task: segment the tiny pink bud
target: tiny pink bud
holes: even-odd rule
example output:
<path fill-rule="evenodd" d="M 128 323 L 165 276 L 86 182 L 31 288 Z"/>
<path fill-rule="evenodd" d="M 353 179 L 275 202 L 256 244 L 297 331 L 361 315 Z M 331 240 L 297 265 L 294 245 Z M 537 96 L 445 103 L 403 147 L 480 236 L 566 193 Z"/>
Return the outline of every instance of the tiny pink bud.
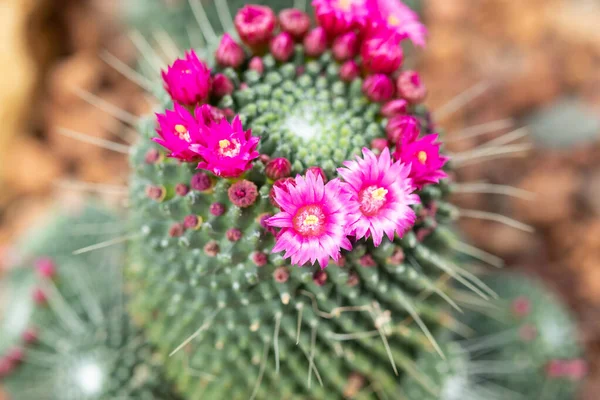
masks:
<path fill-rule="evenodd" d="M 175 186 L 175 191 L 178 196 L 184 196 L 188 194 L 189 190 L 189 189 L 188 185 L 181 183 L 180 183 Z"/>
<path fill-rule="evenodd" d="M 274 58 L 278 61 L 283 62 L 288 61 L 294 52 L 294 43 L 291 35 L 286 32 L 282 32 L 273 38 L 270 43 L 270 50 Z"/>
<path fill-rule="evenodd" d="M 10 359 L 3 357 L 5 358 L 0 358 L 0 379 L 9 376 L 13 371 L 15 367 L 14 363 L 9 360 Z"/>
<path fill-rule="evenodd" d="M 190 184 L 192 190 L 203 191 L 209 190 L 212 186 L 213 182 L 209 175 L 203 172 L 196 173 L 191 179 Z"/>
<path fill-rule="evenodd" d="M 405 255 L 402 249 L 398 248 L 392 255 L 389 260 L 389 262 L 393 265 L 400 265 L 405 259 Z"/>
<path fill-rule="evenodd" d="M 24 361 L 25 357 L 24 351 L 20 348 L 13 348 L 7 353 L 6 358 L 11 362 L 14 364 L 19 364 Z"/>
<path fill-rule="evenodd" d="M 352 81 L 358 77 L 360 73 L 360 69 L 357 63 L 353 60 L 349 60 L 342 64 L 339 71 L 340 77 L 343 81 L 348 82 Z"/>
<path fill-rule="evenodd" d="M 327 47 L 327 39 L 325 31 L 322 27 L 317 27 L 309 32 L 305 37 L 303 42 L 306 54 L 311 57 L 317 57 L 321 55 L 326 51 Z"/>
<path fill-rule="evenodd" d="M 396 84 L 399 96 L 405 99 L 412 104 L 417 104 L 422 102 L 425 98 L 427 94 L 427 90 L 418 73 L 414 71 L 404 71 L 398 76 Z"/>
<path fill-rule="evenodd" d="M 364 254 L 359 260 L 359 264 L 363 267 L 373 267 L 377 265 L 377 264 L 373 258 L 370 254 Z"/>
<path fill-rule="evenodd" d="M 148 164 L 156 164 L 160 159 L 160 153 L 157 149 L 151 148 L 146 152 L 145 157 L 145 162 Z"/>
<path fill-rule="evenodd" d="M 360 281 L 359 276 L 354 272 L 350 272 L 348 276 L 348 278 L 347 282 L 348 286 L 353 287 L 357 285 Z"/>
<path fill-rule="evenodd" d="M 564 361 L 555 359 L 556 360 L 551 360 L 546 366 L 545 370 L 548 377 L 553 378 L 558 378 L 564 376 L 566 368 L 566 364 Z"/>
<path fill-rule="evenodd" d="M 231 228 L 226 232 L 226 236 L 228 240 L 232 242 L 236 242 L 240 240 L 242 236 L 242 232 L 239 229 L 235 228 Z"/>
<path fill-rule="evenodd" d="M 243 90 L 248 89 L 249 85 L 245 82 L 242 82 L 240 85 L 240 89 Z"/>
<path fill-rule="evenodd" d="M 264 64 L 261 58 L 257 56 L 255 56 L 250 60 L 249 65 L 249 69 L 253 70 L 261 74 L 264 72 Z"/>
<path fill-rule="evenodd" d="M 420 123 L 415 117 L 407 115 L 399 115 L 391 118 L 386 125 L 386 134 L 389 142 L 399 146 L 414 142 L 418 137 L 420 133 Z"/>
<path fill-rule="evenodd" d="M 216 241 L 209 241 L 204 247 L 203 249 L 206 255 L 210 257 L 214 257 L 218 255 L 220 251 L 220 247 Z"/>
<path fill-rule="evenodd" d="M 47 279 L 51 279 L 55 276 L 56 272 L 56 267 L 53 261 L 49 258 L 39 258 L 35 263 L 36 268 L 39 275 L 43 278 Z"/>
<path fill-rule="evenodd" d="M 361 52 L 364 68 L 370 73 L 374 73 L 391 74 L 399 68 L 403 60 L 403 51 L 398 41 L 394 39 L 395 35 L 378 35 L 368 39 L 362 44 Z"/>
<path fill-rule="evenodd" d="M 189 229 L 196 230 L 200 228 L 202 224 L 202 218 L 196 215 L 192 214 L 185 216 L 184 219 L 183 224 L 186 229 Z"/>
<path fill-rule="evenodd" d="M 384 117 L 389 118 L 393 117 L 397 115 L 405 115 L 407 112 L 407 107 L 408 105 L 405 99 L 396 99 L 390 101 L 384 105 L 381 109 L 381 113 Z"/>
<path fill-rule="evenodd" d="M 259 46 L 268 43 L 272 35 L 276 25 L 276 17 L 273 11 L 268 7 L 257 5 L 247 5 L 238 11 L 234 19 L 234 25 L 242 41 L 251 47 Z"/>
<path fill-rule="evenodd" d="M 200 60 L 194 51 L 185 52 L 185 58 L 176 60 L 166 71 L 162 71 L 162 76 L 165 88 L 174 101 L 187 105 L 193 105 L 206 102 L 208 97 L 211 86 L 211 81 L 210 70 L 206 64 Z"/>
<path fill-rule="evenodd" d="M 324 184 L 325 183 L 329 180 L 328 179 L 323 170 L 323 169 L 317 166 L 312 166 L 308 168 L 307 167 L 307 172 L 309 171 L 316 175 L 320 175 L 323 180 Z"/>
<path fill-rule="evenodd" d="M 389 144 L 387 140 L 383 138 L 376 138 L 371 141 L 371 149 L 373 150 L 377 150 L 378 152 L 382 152 Z"/>
<path fill-rule="evenodd" d="M 261 154 L 259 157 L 260 161 L 266 166 L 271 159 L 271 157 L 269 155 L 265 154 Z"/>
<path fill-rule="evenodd" d="M 567 376 L 574 380 L 581 380 L 587 375 L 588 371 L 588 366 L 586 361 L 582 359 L 576 359 L 568 362 L 565 369 L 565 372 Z"/>
<path fill-rule="evenodd" d="M 212 92 L 215 97 L 220 98 L 226 95 L 232 94 L 235 88 L 232 82 L 226 75 L 220 73 L 213 76 L 212 88 Z"/>
<path fill-rule="evenodd" d="M 274 188 L 277 187 L 285 191 L 286 192 L 288 192 L 288 184 L 294 185 L 295 187 L 295 180 L 292 178 L 284 178 L 278 180 L 274 182 L 273 186 L 270 191 L 269 195 L 271 203 L 275 206 L 278 207 L 278 205 L 275 199 L 275 193 Z"/>
<path fill-rule="evenodd" d="M 185 231 L 185 229 L 184 224 L 180 223 L 174 223 L 169 229 L 168 233 L 170 237 L 178 237 L 182 236 Z"/>
<path fill-rule="evenodd" d="M 393 97 L 394 93 L 394 85 L 390 77 L 384 74 L 374 74 L 366 77 L 363 83 L 362 88 L 363 93 L 371 100 L 375 102 L 387 102 Z"/>
<path fill-rule="evenodd" d="M 527 316 L 531 310 L 531 302 L 526 296 L 521 296 L 517 298 L 512 302 L 512 311 L 514 315 L 520 318 Z"/>
<path fill-rule="evenodd" d="M 269 161 L 266 166 L 265 171 L 268 178 L 273 180 L 277 180 L 283 178 L 289 177 L 291 173 L 291 165 L 290 161 L 285 158 L 279 157 L 281 158 L 276 158 Z"/>
<path fill-rule="evenodd" d="M 151 199 L 160 202 L 165 198 L 166 194 L 166 190 L 161 186 L 156 186 L 150 185 L 146 187 L 146 196 Z"/>
<path fill-rule="evenodd" d="M 228 191 L 228 196 L 231 202 L 238 207 L 245 208 L 249 207 L 254 204 L 258 196 L 258 188 L 254 183 L 247 180 L 241 180 L 232 184 Z"/>
<path fill-rule="evenodd" d="M 284 267 L 278 267 L 273 273 L 274 280 L 279 283 L 286 283 L 289 278 L 289 271 Z"/>
<path fill-rule="evenodd" d="M 256 266 L 261 267 L 267 264 L 268 260 L 268 255 L 262 252 L 254 252 L 252 256 L 252 259 Z"/>
<path fill-rule="evenodd" d="M 326 272 L 322 270 L 317 270 L 313 275 L 313 282 L 318 286 L 322 286 L 326 283 L 328 276 Z"/>
<path fill-rule="evenodd" d="M 282 31 L 289 33 L 297 41 L 301 40 L 307 33 L 310 28 L 311 21 L 308 14 L 298 9 L 284 9 L 279 14 L 279 21 Z"/>
<path fill-rule="evenodd" d="M 336 38 L 335 39 L 332 46 L 332 52 L 335 58 L 339 61 L 345 61 L 355 57 L 358 52 L 359 42 L 357 35 L 353 32 L 348 32 Z"/>
<path fill-rule="evenodd" d="M 225 210 L 225 205 L 217 202 L 210 205 L 209 210 L 210 213 L 214 216 L 220 216 L 224 214 Z"/>
<path fill-rule="evenodd" d="M 245 54 L 243 48 L 236 42 L 233 39 L 229 34 L 224 34 L 218 47 L 215 54 L 215 58 L 218 64 L 224 67 L 229 67 L 236 68 L 240 67 L 243 63 L 245 59 Z"/>
<path fill-rule="evenodd" d="M 38 338 L 38 334 L 36 330 L 32 328 L 28 328 L 22 335 L 23 341 L 27 344 L 33 344 L 37 342 Z"/>
<path fill-rule="evenodd" d="M 37 305 L 46 305 L 48 300 L 46 295 L 42 289 L 38 288 L 36 288 L 33 293 L 33 297 L 34 301 Z"/>

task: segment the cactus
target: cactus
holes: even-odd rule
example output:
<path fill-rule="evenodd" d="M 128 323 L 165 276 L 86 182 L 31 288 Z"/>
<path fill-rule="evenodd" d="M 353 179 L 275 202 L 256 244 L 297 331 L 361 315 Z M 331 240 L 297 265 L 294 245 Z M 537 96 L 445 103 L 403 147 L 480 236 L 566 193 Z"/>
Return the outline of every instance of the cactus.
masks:
<path fill-rule="evenodd" d="M 124 245 L 115 245 L 94 253 L 72 255 L 74 251 L 106 239 L 106 233 L 122 226 L 114 214 L 91 205 L 79 215 L 62 215 L 27 239 L 19 248 L 26 255 L 21 265 L 13 268 L 1 286 L 5 312 L 0 315 L 0 381 L 15 399 L 31 400 L 54 399 L 103 399 L 112 398 L 159 399 L 176 399 L 162 373 L 160 360 L 155 357 L 153 350 L 125 312 L 122 279 L 124 260 Z"/>
<path fill-rule="evenodd" d="M 492 292 L 474 276 L 455 263 L 454 237 L 449 228 L 458 211 L 447 201 L 452 186 L 430 115 L 422 103 L 425 92 L 417 73 L 399 69 L 403 55 L 398 43 L 404 36 L 421 45 L 423 29 L 413 17 L 411 32 L 393 32 L 395 13 L 380 21 L 363 20 L 359 9 L 349 22 L 336 14 L 338 25 L 328 21 L 326 3 L 317 14 L 320 26 L 307 31 L 279 20 L 282 32 L 275 31 L 274 14 L 260 8 L 261 20 L 251 27 L 235 24 L 244 47 L 227 34 L 219 41 L 214 57 L 201 62 L 192 51 L 163 72 L 163 82 L 155 82 L 161 106 L 158 116 L 145 118 L 140 124 L 141 141 L 131 150 L 131 230 L 141 233 L 130 244 L 131 311 L 166 359 L 165 369 L 186 398 L 268 398 L 275 393 L 282 398 L 373 397 L 373 390 L 393 398 L 403 377 L 412 376 L 432 397 L 439 395 L 440 386 L 416 367 L 419 354 L 430 353 L 442 358 L 444 352 L 433 336 L 440 330 L 460 331 L 463 327 L 448 311 L 448 305 L 456 306 L 449 276 L 486 299 Z M 362 173 L 370 169 L 380 182 L 362 189 L 349 187 L 355 179 L 371 179 Z M 389 210 L 387 226 L 381 218 L 366 228 L 359 222 L 377 218 L 385 203 Z M 308 203 L 290 214 L 289 207 L 302 199 Z M 313 246 L 307 251 L 298 235 Z M 314 209 L 314 202 L 323 200 L 323 208 Z M 160 94 L 163 84 L 170 95 Z"/>

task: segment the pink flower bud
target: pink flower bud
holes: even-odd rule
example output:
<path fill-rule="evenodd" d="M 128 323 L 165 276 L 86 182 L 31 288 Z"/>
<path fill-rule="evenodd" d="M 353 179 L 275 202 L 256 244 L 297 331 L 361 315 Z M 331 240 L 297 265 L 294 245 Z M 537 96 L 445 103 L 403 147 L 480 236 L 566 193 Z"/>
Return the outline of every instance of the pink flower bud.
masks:
<path fill-rule="evenodd" d="M 247 5 L 238 11 L 234 19 L 234 25 L 242 41 L 251 47 L 257 47 L 268 43 L 272 35 L 276 25 L 276 17 L 273 11 L 268 7 L 257 5 Z"/>
<path fill-rule="evenodd" d="M 175 193 L 179 196 L 184 196 L 188 194 L 189 192 L 189 188 L 186 184 L 180 183 L 175 186 Z"/>
<path fill-rule="evenodd" d="M 377 35 L 366 40 L 363 44 L 361 50 L 361 55 L 363 60 L 363 64 L 366 70 L 371 73 L 376 73 L 391 74 L 399 68 L 403 60 L 403 52 L 398 41 L 394 40 L 394 36 L 384 35 Z"/>
<path fill-rule="evenodd" d="M 27 344 L 32 344 L 37 342 L 38 338 L 38 334 L 36 330 L 32 328 L 28 328 L 22 335 L 23 341 Z"/>
<path fill-rule="evenodd" d="M 386 128 L 386 132 L 388 140 L 395 145 L 400 146 L 412 142 L 417 139 L 420 133 L 420 123 L 415 117 L 407 115 L 399 115 L 391 118 L 388 122 Z"/>
<path fill-rule="evenodd" d="M 174 223 L 169 229 L 168 233 L 170 237 L 179 237 L 183 235 L 185 231 L 185 229 L 184 224 L 180 223 Z"/>
<path fill-rule="evenodd" d="M 394 93 L 394 85 L 390 77 L 384 74 L 374 74 L 366 77 L 363 83 L 362 88 L 363 93 L 371 100 L 375 102 L 384 102 L 388 101 L 393 97 Z"/>
<path fill-rule="evenodd" d="M 271 41 L 270 46 L 270 50 L 274 58 L 280 62 L 284 62 L 288 60 L 292 55 L 294 51 L 294 43 L 291 35 L 287 32 L 283 32 L 275 36 Z"/>
<path fill-rule="evenodd" d="M 376 138 L 371 141 L 371 148 L 372 150 L 376 150 L 380 152 L 387 147 L 388 147 L 389 144 L 387 140 L 383 138 Z"/>
<path fill-rule="evenodd" d="M 198 215 L 191 214 L 184 217 L 184 219 L 183 224 L 186 229 L 189 229 L 196 230 L 200 228 L 202 224 L 202 218 L 197 216 Z"/>
<path fill-rule="evenodd" d="M 588 371 L 588 366 L 586 361 L 582 359 L 576 359 L 568 362 L 565 368 L 565 372 L 567 376 L 574 380 L 581 380 L 587 375 Z"/>
<path fill-rule="evenodd" d="M 305 37 L 303 42 L 306 54 L 311 57 L 317 57 L 321 55 L 326 51 L 327 47 L 327 39 L 326 34 L 324 28 L 318 27 L 309 32 Z"/>
<path fill-rule="evenodd" d="M 180 103 L 188 105 L 193 105 L 199 103 L 203 103 L 207 101 L 211 85 L 211 79 L 210 70 L 204 62 L 200 61 L 196 53 L 192 50 L 186 53 L 184 59 L 177 59 L 166 71 L 162 71 L 162 76 L 165 88 L 173 100 Z"/>
<path fill-rule="evenodd" d="M 274 280 L 279 283 L 286 283 L 289 278 L 289 271 L 284 267 L 278 267 L 273 273 Z"/>
<path fill-rule="evenodd" d="M 334 41 L 332 47 L 332 52 L 335 58 L 339 61 L 344 61 L 355 57 L 358 52 L 359 45 L 359 41 L 357 35 L 353 32 L 349 32 L 337 37 Z"/>
<path fill-rule="evenodd" d="M 312 173 L 316 175 L 320 175 L 322 178 L 324 183 L 325 183 L 329 180 L 328 179 L 323 170 L 323 169 L 317 166 L 313 166 L 308 168 L 307 167 L 307 172 L 311 171 Z"/>
<path fill-rule="evenodd" d="M 205 191 L 211 188 L 213 183 L 209 175 L 203 172 L 199 172 L 192 176 L 190 183 L 191 189 L 199 191 Z"/>
<path fill-rule="evenodd" d="M 201 106 L 196 108 L 194 112 L 194 116 L 197 122 L 201 122 L 203 125 L 210 126 L 220 121 L 226 117 L 226 110 L 222 110 L 216 107 L 212 106 L 208 104 L 204 104 Z"/>
<path fill-rule="evenodd" d="M 252 261 L 254 262 L 256 266 L 261 267 L 267 264 L 268 260 L 268 255 L 262 252 L 254 252 L 252 256 Z"/>
<path fill-rule="evenodd" d="M 531 311 L 531 302 L 526 296 L 522 296 L 515 299 L 512 303 L 512 311 L 514 315 L 521 318 L 527 316 Z"/>
<path fill-rule="evenodd" d="M 229 67 L 236 68 L 240 67 L 243 63 L 245 59 L 245 54 L 243 48 L 236 42 L 233 39 L 229 34 L 224 34 L 218 47 L 215 54 L 215 58 L 218 64 L 224 67 Z"/>
<path fill-rule="evenodd" d="M 36 268 L 39 275 L 43 278 L 48 279 L 52 279 L 56 274 L 56 267 L 53 261 L 49 258 L 39 258 L 35 263 Z"/>
<path fill-rule="evenodd" d="M 353 287 L 360 283 L 359 275 L 354 272 L 351 272 L 348 274 L 348 278 L 347 283 L 349 287 Z"/>
<path fill-rule="evenodd" d="M 343 81 L 348 82 L 352 81 L 358 77 L 360 73 L 360 69 L 357 63 L 353 60 L 349 60 L 342 64 L 339 71 L 340 77 Z"/>
<path fill-rule="evenodd" d="M 566 362 L 562 360 L 554 359 L 547 363 L 546 368 L 545 368 L 547 376 L 551 378 L 558 378 L 563 377 L 566 371 Z"/>
<path fill-rule="evenodd" d="M 220 98 L 224 96 L 232 93 L 235 89 L 233 84 L 227 76 L 223 74 L 216 74 L 213 79 L 212 86 L 212 92 L 215 97 Z"/>
<path fill-rule="evenodd" d="M 407 113 L 407 107 L 408 105 L 405 99 L 396 99 L 390 101 L 383 106 L 380 111 L 383 116 L 387 118 L 390 118 L 397 115 L 403 115 Z"/>
<path fill-rule="evenodd" d="M 313 282 L 318 286 L 323 286 L 326 282 L 328 277 L 327 273 L 323 270 L 318 270 L 314 272 L 313 277 Z"/>
<path fill-rule="evenodd" d="M 287 32 L 292 35 L 293 38 L 298 41 L 302 39 L 307 33 L 310 28 L 310 17 L 304 12 L 300 10 L 296 9 L 283 9 L 279 14 L 279 21 L 282 31 Z"/>
<path fill-rule="evenodd" d="M 153 148 L 151 148 L 146 152 L 145 157 L 145 162 L 150 165 L 155 164 L 160 160 L 160 154 L 158 150 Z"/>
<path fill-rule="evenodd" d="M 33 297 L 34 301 L 37 305 L 43 305 L 47 304 L 47 297 L 43 290 L 39 288 L 36 288 L 33 293 Z"/>
<path fill-rule="evenodd" d="M 242 232 L 238 229 L 234 228 L 230 228 L 226 233 L 226 236 L 228 240 L 232 242 L 236 242 L 240 240 L 242 236 Z"/>
<path fill-rule="evenodd" d="M 214 216 L 221 216 L 225 211 L 225 205 L 221 203 L 214 203 L 210 205 L 209 212 Z"/>
<path fill-rule="evenodd" d="M 398 95 L 405 99 L 412 104 L 417 104 L 422 102 L 425 98 L 427 94 L 427 90 L 425 86 L 422 82 L 418 73 L 414 71 L 403 71 L 399 76 L 396 83 L 398 92 Z"/>
<path fill-rule="evenodd" d="M 273 180 L 277 180 L 283 178 L 289 177 L 291 173 L 291 165 L 290 161 L 285 158 L 276 158 L 269 161 L 266 166 L 265 171 L 268 178 Z"/>
<path fill-rule="evenodd" d="M 166 190 L 161 186 L 156 186 L 150 185 L 146 187 L 146 196 L 151 199 L 159 202 L 163 201 L 166 195 Z"/>
<path fill-rule="evenodd" d="M 264 72 L 264 64 L 261 58 L 257 56 L 255 56 L 250 60 L 249 65 L 249 69 L 253 70 L 261 74 Z"/>
<path fill-rule="evenodd" d="M 258 188 L 254 183 L 247 180 L 241 180 L 232 184 L 228 191 L 228 195 L 231 202 L 235 205 L 241 208 L 245 208 L 249 207 L 254 204 L 258 196 Z"/>
<path fill-rule="evenodd" d="M 210 257 L 214 257 L 218 255 L 220 251 L 220 247 L 216 241 L 209 241 L 204 247 L 203 249 L 205 254 Z"/>

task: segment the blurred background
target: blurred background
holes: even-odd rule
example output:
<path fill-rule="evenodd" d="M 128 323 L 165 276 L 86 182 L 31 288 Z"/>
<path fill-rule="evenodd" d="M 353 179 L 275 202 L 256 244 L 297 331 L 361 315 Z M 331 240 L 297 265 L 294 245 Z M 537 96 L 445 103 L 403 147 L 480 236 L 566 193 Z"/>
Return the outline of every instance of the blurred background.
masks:
<path fill-rule="evenodd" d="M 461 227 L 473 245 L 506 259 L 506 264 L 538 275 L 558 291 L 578 316 L 592 374 L 582 398 L 596 400 L 600 387 L 600 207 L 600 3 L 596 0 L 424 0 L 410 2 L 421 13 L 430 33 L 427 49 L 409 60 L 423 75 L 429 90 L 428 103 L 435 112 L 466 89 L 489 87 L 478 99 L 454 112 L 444 112 L 439 125 L 449 132 L 449 149 L 463 152 L 503 132 L 456 139 L 465 128 L 493 121 L 511 121 L 515 127 L 525 126 L 529 133 L 524 143 L 533 143 L 533 150 L 507 159 L 495 159 L 456 171 L 462 182 L 486 182 L 517 187 L 537 193 L 532 202 L 506 196 L 460 193 L 455 200 L 462 208 L 484 210 L 509 215 L 536 228 L 535 234 L 524 233 L 500 224 L 472 219 L 463 221 Z M 129 170 L 125 156 L 60 135 L 59 128 L 68 128 L 102 139 L 125 143 L 131 129 L 84 99 L 88 92 L 136 116 L 150 110 L 139 88 L 105 63 L 100 56 L 107 52 L 134 67 L 138 56 L 135 44 L 141 34 L 125 24 L 126 20 L 140 23 L 140 30 L 154 25 L 143 22 L 153 3 L 176 10 L 185 0 L 3 0 L 0 9 L 0 121 L 0 269 L 9 262 L 11 241 L 46 213 L 52 203 L 85 195 L 85 187 L 73 181 L 125 186 Z M 169 21 L 167 13 L 160 24 L 178 24 L 178 20 Z"/>

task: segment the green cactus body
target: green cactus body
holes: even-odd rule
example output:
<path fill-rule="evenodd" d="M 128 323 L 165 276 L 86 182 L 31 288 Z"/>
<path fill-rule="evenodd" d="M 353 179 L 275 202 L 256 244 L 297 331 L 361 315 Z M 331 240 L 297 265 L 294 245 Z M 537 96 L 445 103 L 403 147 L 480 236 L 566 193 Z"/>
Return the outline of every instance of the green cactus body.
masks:
<path fill-rule="evenodd" d="M 0 381 L 15 399 L 32 400 L 68 400 L 129 398 L 134 399 L 176 399 L 162 375 L 160 359 L 155 357 L 153 349 L 125 312 L 122 279 L 124 256 L 124 245 L 112 246 L 98 252 L 76 255 L 71 252 L 107 239 L 99 232 L 120 223 L 114 214 L 95 207 L 88 207 L 80 215 L 62 216 L 24 242 L 20 249 L 27 255 L 21 266 L 14 267 L 2 284 L 3 303 L 8 307 L 0 319 L 0 364 L 11 358 L 11 365 L 0 377 Z M 40 262 L 50 266 L 52 272 L 40 273 Z"/>
<path fill-rule="evenodd" d="M 414 376 L 430 396 L 437 396 L 441 387 L 416 367 L 417 353 L 443 353 L 432 336 L 440 329 L 461 330 L 461 326 L 448 311 L 447 278 L 452 277 L 487 299 L 486 286 L 453 262 L 454 253 L 448 244 L 453 238 L 448 229 L 436 229 L 449 225 L 456 216 L 456 209 L 446 201 L 451 188 L 447 181 L 425 186 L 419 193 L 422 203 L 414 207 L 419 218 L 411 231 L 376 248 L 368 240 L 358 241 L 351 252 L 345 252 L 341 261 L 322 270 L 317 266 L 293 266 L 279 254 L 272 254 L 275 237 L 263 220 L 279 211 L 269 199 L 273 181 L 266 177 L 265 165 L 257 160 L 243 178 L 255 185 L 258 196 L 247 208 L 232 204 L 232 186 L 242 178 L 224 179 L 196 169 L 196 165 L 165 158 L 162 148 L 150 140 L 156 136 L 155 117 L 140 122 L 141 139 L 131 153 L 131 228 L 142 235 L 132 241 L 130 257 L 131 310 L 166 360 L 165 369 L 187 399 L 221 399 L 271 398 L 275 392 L 280 398 L 374 398 L 373 388 L 393 398 L 404 375 Z M 386 118 L 380 113 L 381 105 L 363 95 L 361 76 L 347 82 L 339 78 L 340 63 L 327 52 L 318 57 L 308 57 L 300 44 L 287 62 L 278 62 L 270 52 L 262 56 L 263 73 L 248 68 L 249 56 L 239 69 L 215 67 L 213 74 L 224 73 L 236 87 L 232 94 L 210 100 L 212 105 L 238 114 L 245 128 L 261 138 L 259 152 L 271 159 L 283 156 L 291 162 L 292 176 L 316 165 L 332 180 L 343 161 L 351 159 L 375 139 L 385 139 Z M 420 120 L 422 133 L 431 133 L 428 112 L 422 105 L 409 106 L 409 113 Z M 174 105 L 166 99 L 161 108 L 170 110 Z M 362 386 L 353 389 L 353 384 L 361 380 Z"/>

